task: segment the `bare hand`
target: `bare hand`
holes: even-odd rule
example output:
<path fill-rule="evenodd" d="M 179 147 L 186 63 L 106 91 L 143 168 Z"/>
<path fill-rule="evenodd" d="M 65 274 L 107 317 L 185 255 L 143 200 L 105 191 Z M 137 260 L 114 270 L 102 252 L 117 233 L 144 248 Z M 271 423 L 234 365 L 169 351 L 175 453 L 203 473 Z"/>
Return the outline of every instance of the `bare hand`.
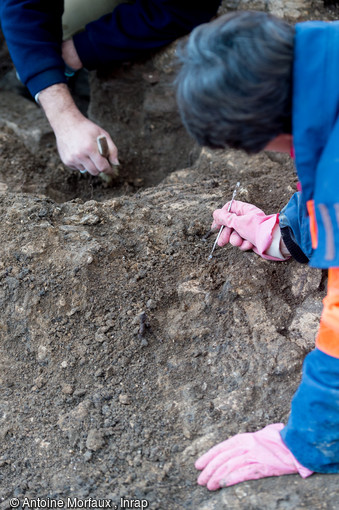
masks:
<path fill-rule="evenodd" d="M 58 150 L 61 158 L 65 165 L 73 169 L 77 169 L 82 171 L 86 170 L 93 175 L 97 175 L 102 172 L 114 175 L 115 173 L 110 164 L 110 162 L 114 165 L 119 164 L 117 157 L 117 149 L 108 133 L 97 125 L 85 117 L 79 118 L 66 125 L 61 129 L 55 130 Z M 101 156 L 98 150 L 96 138 L 102 134 L 106 137 L 109 150 L 109 160 Z"/>
<path fill-rule="evenodd" d="M 77 108 L 66 85 L 64 84 L 56 84 L 42 91 L 39 96 L 39 100 L 54 131 L 60 156 L 64 164 L 71 168 L 82 171 L 86 170 L 93 175 L 97 175 L 102 172 L 114 175 L 115 173 L 110 164 L 116 165 L 120 164 L 117 157 L 118 151 L 108 132 L 85 117 Z M 108 159 L 100 155 L 97 145 L 97 137 L 101 135 L 106 136 L 109 152 Z"/>

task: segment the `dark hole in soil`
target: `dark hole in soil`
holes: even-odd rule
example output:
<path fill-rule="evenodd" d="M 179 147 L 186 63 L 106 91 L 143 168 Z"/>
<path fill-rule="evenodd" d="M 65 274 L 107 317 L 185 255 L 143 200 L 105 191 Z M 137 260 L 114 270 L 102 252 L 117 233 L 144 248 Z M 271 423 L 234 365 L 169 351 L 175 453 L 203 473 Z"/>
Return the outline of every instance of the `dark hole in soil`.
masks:
<path fill-rule="evenodd" d="M 0 87 L 2 94 L 0 105 L 0 120 L 3 127 L 0 134 L 0 182 L 8 191 L 44 195 L 59 203 L 79 198 L 85 201 L 92 200 L 102 201 L 119 196 L 132 194 L 144 188 L 157 185 L 173 171 L 191 166 L 198 157 L 200 150 L 186 132 L 181 123 L 173 97 L 170 80 L 155 84 L 143 80 L 142 68 L 134 68 L 106 81 L 94 81 L 90 88 L 87 73 L 81 73 L 69 83 L 74 98 L 80 110 L 110 133 L 119 150 L 119 177 L 109 184 L 100 178 L 70 170 L 63 165 L 58 154 L 53 133 L 39 108 L 29 96 L 27 89 L 18 81 L 14 67 L 0 79 Z M 34 138 L 34 130 L 41 131 L 37 143 Z M 120 93 L 116 104 L 112 99 Z M 126 97 L 121 91 L 126 91 Z"/>

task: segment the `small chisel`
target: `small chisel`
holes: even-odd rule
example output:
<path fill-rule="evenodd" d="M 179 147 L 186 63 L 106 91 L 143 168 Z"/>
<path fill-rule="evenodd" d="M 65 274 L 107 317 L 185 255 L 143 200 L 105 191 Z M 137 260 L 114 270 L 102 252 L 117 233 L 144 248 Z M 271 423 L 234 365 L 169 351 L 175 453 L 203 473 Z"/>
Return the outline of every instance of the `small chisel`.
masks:
<path fill-rule="evenodd" d="M 114 172 L 114 177 L 118 177 L 119 173 L 118 168 L 110 163 L 109 158 L 110 152 L 109 154 L 109 149 L 106 136 L 105 135 L 101 135 L 97 137 L 97 144 L 100 155 L 108 160 L 109 163 Z M 105 180 L 110 177 L 109 181 L 110 180 L 112 179 L 112 174 L 105 174 L 102 172 L 99 176 Z"/>
<path fill-rule="evenodd" d="M 113 176 L 112 175 L 113 174 L 106 174 L 103 172 L 99 173 L 100 178 L 106 182 L 110 183 L 111 182 L 113 177 L 118 177 L 119 173 L 119 171 L 117 167 L 112 165 L 109 160 L 109 156 L 110 154 L 106 136 L 105 135 L 101 135 L 97 137 L 97 144 L 98 150 L 101 156 L 107 159 L 110 165 L 114 172 Z M 84 170 L 80 170 L 80 173 L 84 174 L 88 171 L 85 168 Z"/>

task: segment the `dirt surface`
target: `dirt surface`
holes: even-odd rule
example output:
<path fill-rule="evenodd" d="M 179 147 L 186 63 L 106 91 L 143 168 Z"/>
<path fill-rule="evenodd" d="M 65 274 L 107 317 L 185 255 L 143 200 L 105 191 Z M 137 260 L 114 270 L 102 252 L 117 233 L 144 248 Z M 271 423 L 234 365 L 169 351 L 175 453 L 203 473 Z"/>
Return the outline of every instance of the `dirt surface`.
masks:
<path fill-rule="evenodd" d="M 55 498 L 104 498 L 120 509 L 135 499 L 148 501 L 148 509 L 231 510 L 338 510 L 338 475 L 315 475 L 305 480 L 295 475 L 250 482 L 212 493 L 196 484 L 195 458 L 210 446 L 238 432 L 255 431 L 272 422 L 287 422 L 292 397 L 299 383 L 303 358 L 313 347 L 325 291 L 326 273 L 292 262 L 272 263 L 230 247 L 217 250 L 212 260 L 207 260 L 215 237 L 204 238 L 209 229 L 213 210 L 228 201 L 237 181 L 241 182 L 238 198 L 253 203 L 270 213 L 279 211 L 295 190 L 296 179 L 290 158 L 267 153 L 251 158 L 238 152 L 198 151 L 191 140 L 184 143 L 172 101 L 160 120 L 168 92 L 162 72 L 171 80 L 174 72 L 168 61 L 171 49 L 146 64 L 140 87 L 141 113 L 135 112 L 135 123 L 129 123 L 136 158 L 126 142 L 120 178 L 110 187 L 99 179 L 69 171 L 59 161 L 49 127 L 36 106 L 3 85 L 0 103 L 0 400 L 0 509 L 8 509 L 12 498 Z M 114 78 L 92 76 L 91 116 L 108 123 L 109 105 L 119 80 L 142 74 L 142 64 Z M 319 17 L 335 17 L 335 11 L 324 10 L 317 2 Z M 143 145 L 152 130 L 152 148 L 158 148 L 157 156 Z M 140 126 L 155 123 L 156 129 L 140 131 Z M 159 74 L 155 83 L 147 78 L 155 69 Z M 165 150 L 171 150 L 167 168 Z M 120 116 L 121 130 L 127 117 Z"/>

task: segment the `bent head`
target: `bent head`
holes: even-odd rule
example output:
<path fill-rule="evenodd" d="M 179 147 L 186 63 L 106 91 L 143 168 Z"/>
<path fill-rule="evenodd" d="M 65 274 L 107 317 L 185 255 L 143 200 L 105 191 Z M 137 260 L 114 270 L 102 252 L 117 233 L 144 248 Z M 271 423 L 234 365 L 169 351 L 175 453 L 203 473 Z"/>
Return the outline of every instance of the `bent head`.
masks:
<path fill-rule="evenodd" d="M 294 28 L 282 20 L 265 13 L 252 11 L 232 13 L 221 17 L 210 23 L 198 26 L 191 34 L 187 44 L 180 54 L 182 66 L 177 79 L 177 99 L 182 120 L 188 131 L 199 144 L 213 148 L 231 147 L 244 150 L 248 153 L 255 153 L 265 148 L 269 142 L 280 135 L 291 133 L 291 100 Z"/>

